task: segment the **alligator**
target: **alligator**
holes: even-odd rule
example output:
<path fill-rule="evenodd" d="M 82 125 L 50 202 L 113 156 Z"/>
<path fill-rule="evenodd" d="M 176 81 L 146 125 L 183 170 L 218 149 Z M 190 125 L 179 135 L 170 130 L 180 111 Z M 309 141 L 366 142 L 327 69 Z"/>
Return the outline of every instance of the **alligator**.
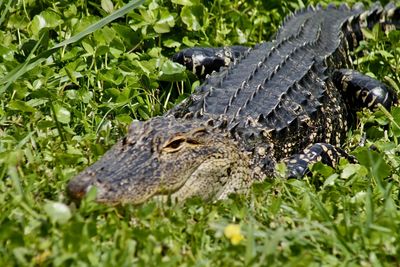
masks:
<path fill-rule="evenodd" d="M 237 46 L 218 48 L 188 48 L 178 53 L 172 58 L 205 79 L 192 95 L 162 116 L 152 118 L 147 121 L 134 121 L 129 127 L 127 135 L 103 155 L 101 159 L 78 174 L 67 184 L 67 191 L 73 199 L 82 199 L 92 187 L 96 187 L 96 202 L 114 204 L 126 203 L 140 204 L 153 197 L 168 197 L 181 201 L 194 196 L 209 200 L 223 199 L 232 193 L 247 191 L 254 181 L 261 181 L 267 177 L 274 177 L 277 162 L 286 162 L 287 178 L 307 176 L 309 164 L 319 161 L 334 167 L 341 157 L 352 158 L 340 147 L 344 142 L 348 128 L 354 126 L 355 111 L 363 108 L 376 109 L 379 105 L 388 109 L 398 101 L 395 92 L 384 84 L 352 69 L 352 53 L 363 38 L 363 29 L 379 24 L 383 30 L 400 29 L 400 8 L 391 3 L 383 7 L 377 3 L 367 10 L 360 4 L 356 4 L 351 8 L 346 5 L 311 6 L 293 13 L 286 18 L 272 41 L 261 43 L 252 48 Z"/>

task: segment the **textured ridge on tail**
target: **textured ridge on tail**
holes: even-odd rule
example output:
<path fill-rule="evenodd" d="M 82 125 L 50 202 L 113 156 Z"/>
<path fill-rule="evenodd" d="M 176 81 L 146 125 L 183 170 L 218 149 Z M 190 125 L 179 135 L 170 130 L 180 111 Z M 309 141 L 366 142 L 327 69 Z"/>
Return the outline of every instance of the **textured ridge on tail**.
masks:
<path fill-rule="evenodd" d="M 396 29 L 400 29 L 400 8 L 391 2 L 384 7 L 382 7 L 380 3 L 375 3 L 372 8 L 362 12 L 357 15 L 350 17 L 346 24 L 343 25 L 345 36 L 349 45 L 349 49 L 352 50 L 357 47 L 360 41 L 364 39 L 362 29 L 371 29 L 377 24 L 381 25 L 382 30 L 386 32 Z M 363 7 L 359 5 L 355 5 L 352 10 L 358 10 L 362 11 Z"/>

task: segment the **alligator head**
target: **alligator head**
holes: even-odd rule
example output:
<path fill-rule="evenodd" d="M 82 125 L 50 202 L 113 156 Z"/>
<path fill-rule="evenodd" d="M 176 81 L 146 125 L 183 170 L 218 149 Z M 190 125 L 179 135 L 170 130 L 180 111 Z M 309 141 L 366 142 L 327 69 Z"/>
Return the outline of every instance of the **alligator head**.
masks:
<path fill-rule="evenodd" d="M 249 166 L 250 162 L 247 154 L 239 148 L 237 143 L 229 137 L 227 132 L 204 121 L 177 119 L 170 117 L 157 117 L 145 122 L 136 121 L 130 125 L 127 136 L 121 140 L 115 145 L 98 161 L 79 174 L 70 181 L 67 190 L 73 198 L 81 199 L 93 185 L 97 188 L 97 201 L 111 204 L 126 203 L 139 204 L 156 195 L 169 195 L 179 200 L 198 195 L 204 199 L 223 198 L 228 194 L 247 187 L 250 183 Z"/>

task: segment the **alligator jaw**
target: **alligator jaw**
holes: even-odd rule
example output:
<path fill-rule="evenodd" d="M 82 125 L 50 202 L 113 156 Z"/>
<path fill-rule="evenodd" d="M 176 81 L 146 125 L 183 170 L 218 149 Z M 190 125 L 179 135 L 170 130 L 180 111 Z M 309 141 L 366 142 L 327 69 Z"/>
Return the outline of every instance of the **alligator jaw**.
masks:
<path fill-rule="evenodd" d="M 127 203 L 136 204 L 140 204 L 152 197 L 155 193 L 148 190 L 150 188 L 146 188 L 146 191 L 142 191 L 140 195 L 136 194 L 128 195 L 120 193 L 120 189 L 114 187 L 111 181 L 103 184 L 96 182 L 94 177 L 87 176 L 80 174 L 70 181 L 67 187 L 68 193 L 72 200 L 79 201 L 86 196 L 86 195 L 94 186 L 96 189 L 96 202 L 100 203 L 104 203 L 113 205 Z M 129 191 L 135 191 L 130 187 L 124 187 L 125 193 Z"/>

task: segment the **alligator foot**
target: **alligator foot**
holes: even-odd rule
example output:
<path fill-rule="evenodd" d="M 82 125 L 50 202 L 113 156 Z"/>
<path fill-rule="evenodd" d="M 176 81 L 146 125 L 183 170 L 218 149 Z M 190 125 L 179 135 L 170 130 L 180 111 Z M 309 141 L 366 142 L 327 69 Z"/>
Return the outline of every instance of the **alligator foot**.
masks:
<path fill-rule="evenodd" d="M 214 71 L 219 71 L 220 68 L 228 66 L 230 63 L 234 62 L 241 57 L 243 53 L 249 49 L 248 47 L 240 46 L 231 46 L 229 47 L 210 48 L 200 47 L 188 48 L 181 51 L 176 54 L 172 57 L 172 60 L 181 64 L 191 71 L 201 79 L 202 79 L 208 74 L 210 74 Z"/>
<path fill-rule="evenodd" d="M 335 167 L 341 157 L 348 158 L 351 162 L 356 161 L 352 156 L 348 155 L 345 151 L 330 144 L 324 143 L 316 143 L 306 148 L 302 153 L 296 154 L 284 160 L 286 164 L 287 168 L 287 178 L 300 178 L 310 173 L 308 167 L 310 163 L 321 162 L 330 166 Z"/>
<path fill-rule="evenodd" d="M 345 99 L 349 102 L 349 106 L 356 111 L 365 107 L 371 110 L 377 109 L 378 104 L 380 104 L 389 110 L 392 105 L 397 102 L 396 95 L 392 89 L 379 81 L 354 70 L 346 69 L 339 69 L 333 73 L 333 81 L 336 87 L 341 90 L 345 95 Z"/>

